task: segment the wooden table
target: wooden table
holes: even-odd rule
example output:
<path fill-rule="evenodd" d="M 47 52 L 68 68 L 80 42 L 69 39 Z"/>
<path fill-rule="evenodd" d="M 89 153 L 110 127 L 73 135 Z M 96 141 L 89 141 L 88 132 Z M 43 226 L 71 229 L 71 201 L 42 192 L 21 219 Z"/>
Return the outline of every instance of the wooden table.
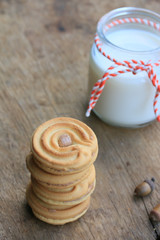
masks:
<path fill-rule="evenodd" d="M 44 0 L 17 0 L 9 1 L 2 0 L 0 4 L 0 119 L 1 126 L 0 137 L 0 215 L 0 240 L 7 240 L 50 240 L 79 240 L 122 240 L 153 240 L 158 239 L 160 225 L 153 226 L 149 220 L 148 215 L 152 208 L 160 202 L 160 123 L 156 122 L 149 126 L 144 128 L 133 130 L 111 127 L 99 120 L 94 114 L 89 118 L 84 117 L 87 104 L 87 83 L 89 50 L 92 43 L 98 19 L 107 12 L 112 9 L 124 6 L 131 6 L 147 8 L 160 13 L 160 4 L 157 0 L 148 1 L 140 0 L 136 1 L 128 0 L 114 1 L 104 0 L 100 1 L 92 0 Z M 78 221 L 61 226 L 53 226 L 42 222 L 34 217 L 26 202 L 25 191 L 30 176 L 25 164 L 25 158 L 29 150 L 30 137 L 35 128 L 45 121 L 59 116 L 70 116 L 85 122 L 95 131 L 99 142 L 99 154 L 96 162 L 97 182 L 96 190 L 92 196 L 91 206 L 87 213 Z M 135 186 L 147 178 L 156 177 L 156 188 L 151 196 L 141 199 L 133 198 L 133 193 Z"/>

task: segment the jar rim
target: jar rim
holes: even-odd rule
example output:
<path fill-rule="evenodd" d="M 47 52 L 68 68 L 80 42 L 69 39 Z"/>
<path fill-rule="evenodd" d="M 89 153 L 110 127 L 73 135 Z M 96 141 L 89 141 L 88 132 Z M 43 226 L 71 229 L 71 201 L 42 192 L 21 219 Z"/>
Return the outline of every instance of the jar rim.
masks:
<path fill-rule="evenodd" d="M 106 24 L 107 23 L 111 22 L 113 20 L 123 18 L 128 15 L 136 16 L 140 16 L 144 18 L 149 18 L 156 23 L 160 24 L 160 15 L 157 13 L 153 11 L 146 9 L 142 8 L 130 7 L 121 7 L 123 8 L 118 8 L 111 11 L 102 16 L 98 22 L 97 27 L 97 31 L 98 35 L 103 42 L 108 44 L 118 50 L 120 50 L 124 52 L 130 52 L 138 54 L 153 54 L 158 52 L 159 50 L 160 52 L 160 47 L 154 49 L 141 51 L 131 50 L 123 48 L 113 43 L 107 39 L 105 35 L 103 30 Z"/>

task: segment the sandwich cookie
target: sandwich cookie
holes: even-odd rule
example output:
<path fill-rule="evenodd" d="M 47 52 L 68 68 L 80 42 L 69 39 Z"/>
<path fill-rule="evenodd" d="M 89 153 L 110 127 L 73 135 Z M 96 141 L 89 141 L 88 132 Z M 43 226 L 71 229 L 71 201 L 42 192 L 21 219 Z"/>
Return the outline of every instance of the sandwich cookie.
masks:
<path fill-rule="evenodd" d="M 75 185 L 81 181 L 89 176 L 94 169 L 94 165 L 92 164 L 89 168 L 77 173 L 68 175 L 56 175 L 46 172 L 38 167 L 35 162 L 33 156 L 33 154 L 29 154 L 26 158 L 26 164 L 28 169 L 31 173 L 32 176 L 42 185 L 48 189 L 57 189 L 61 188 L 61 189 L 65 188 L 69 188 Z"/>
<path fill-rule="evenodd" d="M 97 156 L 98 152 L 98 145 L 96 136 L 92 130 L 87 125 L 80 121 L 72 118 L 65 117 L 61 117 L 50 120 L 40 125 L 35 131 L 32 138 L 31 145 L 31 152 L 33 153 L 36 164 L 42 169 L 47 172 L 54 174 L 69 174 L 79 172 L 84 170 L 90 166 L 95 160 Z"/>
<path fill-rule="evenodd" d="M 88 208 L 90 204 L 90 197 L 89 197 L 84 201 L 79 204 L 69 207 L 71 208 L 61 209 L 54 209 L 52 205 L 47 205 L 47 206 L 34 194 L 31 184 L 30 184 L 27 189 L 26 195 L 27 201 L 30 206 L 31 207 L 33 212 L 36 217 L 45 222 L 56 225 L 60 225 L 77 220 L 79 218 L 83 215 L 84 215 Z"/>
<path fill-rule="evenodd" d="M 93 165 L 92 164 L 93 167 L 90 172 L 90 174 L 82 181 L 78 183 L 71 188 L 67 191 L 65 190 L 64 192 L 60 191 L 61 192 L 55 191 L 54 190 L 54 189 L 51 191 L 47 189 L 39 183 L 36 179 L 32 178 L 32 187 L 34 192 L 37 196 L 39 198 L 43 201 L 50 204 L 57 205 L 70 205 L 77 204 L 83 201 L 91 195 L 94 190 L 95 186 L 95 169 Z"/>

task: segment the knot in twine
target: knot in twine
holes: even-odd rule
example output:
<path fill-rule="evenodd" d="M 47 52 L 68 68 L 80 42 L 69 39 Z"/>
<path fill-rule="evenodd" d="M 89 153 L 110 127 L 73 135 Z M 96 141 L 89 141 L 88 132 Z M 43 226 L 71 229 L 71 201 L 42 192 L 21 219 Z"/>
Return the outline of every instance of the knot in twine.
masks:
<path fill-rule="evenodd" d="M 160 116 L 158 113 L 157 103 L 160 92 L 160 88 L 159 81 L 158 81 L 156 73 L 154 73 L 153 67 L 157 67 L 160 66 L 160 61 L 159 59 L 157 63 L 151 63 L 151 61 L 150 61 L 146 63 L 144 61 L 131 59 L 130 61 L 125 61 L 125 60 L 121 62 L 113 58 L 109 55 L 107 55 L 103 49 L 103 45 L 100 39 L 99 38 L 97 33 L 96 32 L 94 41 L 99 52 L 105 57 L 110 60 L 113 64 L 114 65 L 110 66 L 104 74 L 102 78 L 97 81 L 94 85 L 92 90 L 88 107 L 86 114 L 87 117 L 89 117 L 92 109 L 94 108 L 104 88 L 105 84 L 107 80 L 113 77 L 115 77 L 121 74 L 130 72 L 135 75 L 141 71 L 145 71 L 147 74 L 152 84 L 155 88 L 156 89 L 153 104 L 153 109 L 156 117 L 159 122 L 160 122 Z M 159 31 L 160 31 L 160 25 L 151 21 L 145 19 L 137 18 L 126 18 L 122 19 L 118 19 L 105 26 L 105 31 L 117 25 L 127 23 L 138 23 L 142 24 L 147 25 L 154 28 Z M 119 66 L 125 67 L 125 69 L 116 71 L 116 68 Z"/>

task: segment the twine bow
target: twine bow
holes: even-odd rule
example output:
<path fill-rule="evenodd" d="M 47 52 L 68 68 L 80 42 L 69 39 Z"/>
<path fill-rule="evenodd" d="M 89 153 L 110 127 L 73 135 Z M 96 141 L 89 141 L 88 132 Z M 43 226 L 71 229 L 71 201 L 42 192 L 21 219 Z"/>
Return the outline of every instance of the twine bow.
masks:
<path fill-rule="evenodd" d="M 132 59 L 129 61 L 124 61 L 120 62 L 114 58 L 113 58 L 109 55 L 107 55 L 103 49 L 103 45 L 99 38 L 97 33 L 96 32 L 94 41 L 98 50 L 101 54 L 112 62 L 113 62 L 113 65 L 108 68 L 101 79 L 98 80 L 94 85 L 92 90 L 88 107 L 86 114 L 87 117 L 89 117 L 91 111 L 95 106 L 104 88 L 106 81 L 111 78 L 114 77 L 118 76 L 120 74 L 126 73 L 130 72 L 135 75 L 140 72 L 143 71 L 147 72 L 148 77 L 151 81 L 156 90 L 155 93 L 154 101 L 153 102 L 153 106 L 154 112 L 158 121 L 160 121 L 160 116 L 158 113 L 157 103 L 160 92 L 160 88 L 159 81 L 158 81 L 156 73 L 154 73 L 153 67 L 157 67 L 160 66 L 160 60 L 156 63 L 151 63 L 149 60 L 148 64 L 141 60 L 136 60 Z M 106 31 L 110 28 L 115 26 L 116 25 L 126 23 L 138 23 L 150 26 L 150 27 L 154 27 L 156 30 L 160 31 L 160 27 L 159 24 L 157 24 L 151 21 L 145 19 L 137 18 L 126 18 L 124 19 L 119 19 L 115 20 L 109 24 L 105 26 L 105 31 Z M 116 71 L 117 66 L 121 66 L 125 67 L 125 69 Z"/>

